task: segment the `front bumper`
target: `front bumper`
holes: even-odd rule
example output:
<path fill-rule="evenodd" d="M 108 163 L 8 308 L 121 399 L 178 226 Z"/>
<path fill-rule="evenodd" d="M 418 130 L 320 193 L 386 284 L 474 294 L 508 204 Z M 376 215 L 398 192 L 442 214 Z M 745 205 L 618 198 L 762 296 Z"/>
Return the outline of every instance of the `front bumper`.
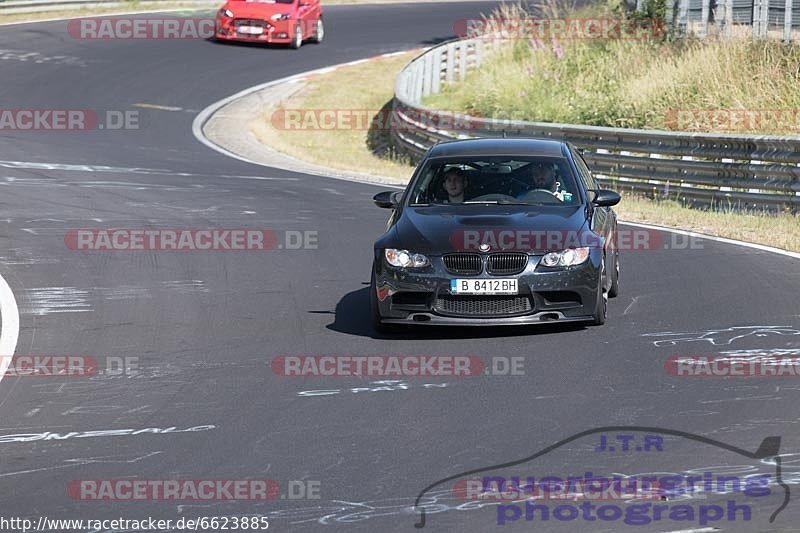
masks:
<path fill-rule="evenodd" d="M 219 40 L 246 42 L 256 42 L 274 44 L 289 44 L 294 40 L 293 27 L 288 21 L 254 21 L 247 23 L 234 19 L 217 19 L 215 27 L 215 37 Z M 242 26 L 258 26 L 263 28 L 263 33 L 256 35 L 241 32 L 236 29 Z"/>
<path fill-rule="evenodd" d="M 488 326 L 591 321 L 602 296 L 600 288 L 602 251 L 592 251 L 588 260 L 583 264 L 558 270 L 538 267 L 541 256 L 529 256 L 527 267 L 520 274 L 506 276 L 483 273 L 473 276 L 454 275 L 445 268 L 441 256 L 429 256 L 432 265 L 422 270 L 408 270 L 391 267 L 376 254 L 375 288 L 378 313 L 382 323 L 391 324 Z M 518 284 L 518 294 L 513 296 L 471 296 L 450 294 L 450 281 L 457 278 L 482 279 L 515 278 Z"/>

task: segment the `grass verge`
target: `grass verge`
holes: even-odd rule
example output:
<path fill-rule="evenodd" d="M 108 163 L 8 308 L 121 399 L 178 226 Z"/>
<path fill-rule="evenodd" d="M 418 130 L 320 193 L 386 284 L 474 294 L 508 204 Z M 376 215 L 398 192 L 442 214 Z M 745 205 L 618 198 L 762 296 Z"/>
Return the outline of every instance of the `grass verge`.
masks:
<path fill-rule="evenodd" d="M 800 217 L 787 215 L 775 216 L 763 213 L 712 212 L 682 207 L 677 201 L 665 200 L 656 201 L 626 194 L 616 210 L 622 220 L 660 225 L 762 244 L 792 251 L 800 252 Z M 290 131 L 273 128 L 272 119 L 275 108 L 266 110 L 251 126 L 262 143 L 301 160 L 338 169 L 388 176 L 410 178 L 413 168 L 409 162 L 399 159 L 386 159 L 375 155 L 370 147 L 374 142 L 365 131 L 344 130 L 324 131 Z M 392 99 L 394 77 L 415 54 L 406 54 L 398 57 L 368 62 L 339 69 L 312 79 L 302 91 L 283 103 L 284 109 L 312 108 L 319 109 L 378 110 Z"/>
<path fill-rule="evenodd" d="M 469 73 L 463 83 L 453 84 L 425 100 L 432 107 L 460 110 L 490 117 L 614 127 L 647 128 L 686 131 L 797 135 L 800 131 L 800 68 L 800 46 L 767 39 L 754 41 L 749 38 L 715 39 L 674 39 L 665 31 L 638 32 L 639 38 L 581 38 L 580 27 L 547 36 L 544 32 L 522 31 L 511 34 L 491 59 Z M 524 7 L 507 5 L 489 19 L 531 19 L 541 15 Z M 599 4 L 592 16 L 626 22 L 631 20 L 616 6 Z M 564 11 L 551 18 L 578 20 L 587 14 L 580 11 Z"/>

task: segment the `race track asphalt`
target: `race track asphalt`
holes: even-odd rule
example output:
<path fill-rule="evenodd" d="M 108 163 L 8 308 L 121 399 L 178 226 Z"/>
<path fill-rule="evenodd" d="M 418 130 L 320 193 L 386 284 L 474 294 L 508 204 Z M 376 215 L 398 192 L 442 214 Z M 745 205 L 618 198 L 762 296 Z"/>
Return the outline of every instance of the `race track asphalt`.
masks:
<path fill-rule="evenodd" d="M 15 354 L 81 354 L 96 357 L 104 371 L 108 358 L 133 358 L 139 371 L 81 377 L 5 377 L 0 384 L 0 516 L 99 519 L 263 515 L 277 531 L 410 531 L 418 518 L 412 507 L 420 491 L 439 480 L 471 470 L 523 459 L 571 435 L 603 426 L 649 426 L 699 435 L 754 452 L 766 436 L 781 436 L 782 479 L 792 489 L 800 482 L 797 378 L 685 378 L 666 374 L 664 360 L 675 355 L 752 354 L 800 355 L 800 262 L 790 257 L 703 239 L 683 250 L 672 246 L 623 254 L 622 294 L 611 302 L 605 327 L 419 330 L 384 338 L 371 333 L 367 294 L 372 242 L 383 230 L 387 214 L 370 202 L 379 187 L 250 165 L 212 151 L 192 137 L 192 120 L 201 109 L 247 87 L 304 71 L 389 52 L 431 45 L 453 36 L 453 21 L 490 11 L 492 3 L 328 6 L 326 43 L 297 51 L 259 46 L 223 45 L 203 40 L 140 41 L 134 40 L 80 41 L 68 35 L 66 21 L 0 27 L 0 109 L 137 110 L 139 129 L 66 132 L 0 131 L 0 271 L 17 297 L 21 326 Z M 664 452 L 594 453 L 599 436 L 593 434 L 513 468 L 521 476 L 564 475 L 589 471 L 635 474 L 658 472 L 775 473 L 773 463 L 679 436 L 664 436 Z M 213 228 L 317 232 L 318 248 L 261 252 L 84 252 L 67 248 L 64 235 L 76 228 Z M 269 362 L 276 356 L 294 354 L 476 355 L 489 362 L 521 357 L 524 375 L 410 378 L 401 385 L 350 377 L 289 378 L 274 374 Z M 70 481 L 121 479 L 268 479 L 318 482 L 320 499 L 260 501 L 85 501 L 69 496 Z M 427 531 L 490 531 L 497 528 L 496 504 L 460 502 L 447 482 L 427 494 Z M 669 520 L 638 526 L 600 520 L 526 521 L 524 514 L 501 530 L 584 531 L 676 531 L 699 527 L 697 522 Z M 794 502 L 768 523 L 785 496 L 776 484 L 770 495 L 752 499 L 752 522 L 718 520 L 721 531 L 790 531 L 800 515 Z M 332 391 L 319 397 L 298 394 L 312 389 Z M 665 244 L 680 238 L 655 231 Z M 133 430 L 103 435 L 83 432 Z"/>

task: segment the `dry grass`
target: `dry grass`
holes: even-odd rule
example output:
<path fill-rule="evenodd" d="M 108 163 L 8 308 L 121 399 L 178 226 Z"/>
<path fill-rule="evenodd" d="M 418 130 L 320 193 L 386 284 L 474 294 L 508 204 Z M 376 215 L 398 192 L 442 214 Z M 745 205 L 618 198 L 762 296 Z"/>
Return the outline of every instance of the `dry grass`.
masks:
<path fill-rule="evenodd" d="M 695 231 L 701 233 L 762 244 L 800 253 L 800 216 L 783 215 L 779 216 L 756 212 L 747 214 L 734 212 L 716 212 L 685 208 L 675 201 L 655 201 L 635 196 L 624 195 L 623 200 L 615 209 L 622 220 L 652 224 Z"/>
<path fill-rule="evenodd" d="M 771 134 L 800 134 L 800 46 L 773 40 L 754 41 L 744 38 L 726 40 L 672 40 L 657 36 L 651 39 L 551 39 L 515 39 L 507 41 L 491 60 L 469 74 L 464 82 L 446 88 L 441 94 L 432 96 L 426 101 L 429 105 L 478 113 L 482 116 L 605 126 Z M 787 111 L 780 120 L 752 120 L 731 126 L 726 119 L 706 121 L 675 120 L 678 111 L 694 110 Z M 500 18 L 542 16 L 519 7 L 505 7 L 496 16 Z M 610 7 L 593 16 L 619 18 Z M 562 16 L 563 11 L 545 9 L 545 16 Z M 581 11 L 568 15 L 573 18 L 586 17 Z"/>

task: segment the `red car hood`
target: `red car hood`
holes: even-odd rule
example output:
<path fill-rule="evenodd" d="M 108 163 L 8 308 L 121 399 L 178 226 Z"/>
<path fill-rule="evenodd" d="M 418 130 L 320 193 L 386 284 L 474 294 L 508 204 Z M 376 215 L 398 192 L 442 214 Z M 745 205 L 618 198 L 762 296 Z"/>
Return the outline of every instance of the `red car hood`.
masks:
<path fill-rule="evenodd" d="M 223 7 L 230 10 L 234 13 L 235 18 L 250 18 L 267 20 L 273 15 L 277 13 L 292 13 L 292 5 L 274 3 L 260 2 L 236 1 L 226 3 Z"/>

